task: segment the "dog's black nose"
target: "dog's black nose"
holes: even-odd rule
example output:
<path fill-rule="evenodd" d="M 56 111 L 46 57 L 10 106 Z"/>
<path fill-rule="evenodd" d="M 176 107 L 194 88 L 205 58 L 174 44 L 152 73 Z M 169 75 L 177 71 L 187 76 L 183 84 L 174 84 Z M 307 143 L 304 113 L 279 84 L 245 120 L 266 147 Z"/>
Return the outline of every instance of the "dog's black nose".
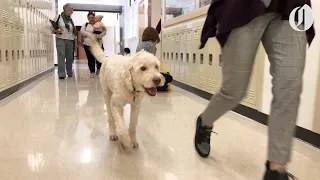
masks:
<path fill-rule="evenodd" d="M 153 79 L 153 81 L 156 86 L 160 84 L 161 80 L 159 77 L 157 77 Z"/>

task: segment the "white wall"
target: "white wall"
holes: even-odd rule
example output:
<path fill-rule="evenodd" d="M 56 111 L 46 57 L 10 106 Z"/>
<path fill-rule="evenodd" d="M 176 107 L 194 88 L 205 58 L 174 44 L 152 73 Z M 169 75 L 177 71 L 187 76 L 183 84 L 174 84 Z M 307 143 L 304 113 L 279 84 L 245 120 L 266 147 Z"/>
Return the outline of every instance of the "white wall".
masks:
<path fill-rule="evenodd" d="M 315 38 L 310 46 L 307 51 L 306 65 L 303 80 L 304 80 L 303 91 L 301 98 L 301 102 L 299 111 L 298 122 L 298 126 L 305 128 L 309 130 L 313 130 L 314 112 L 316 109 L 315 105 L 317 86 L 317 79 L 319 70 L 320 52 L 320 2 L 319 0 L 312 0 L 313 11 L 315 19 L 315 24 L 316 34 Z M 271 77 L 269 71 L 270 65 L 266 55 L 265 66 L 265 71 L 263 86 L 262 98 L 262 107 L 261 111 L 266 114 L 269 114 L 270 110 L 270 105 L 272 98 L 271 87 Z"/>
<path fill-rule="evenodd" d="M 107 32 L 106 36 L 104 36 L 102 40 L 103 40 L 104 50 L 104 55 L 107 56 L 115 55 L 116 53 L 116 41 L 115 37 L 116 35 L 115 26 L 111 26 L 113 27 L 107 27 Z"/>
<path fill-rule="evenodd" d="M 96 15 L 102 15 L 105 17 L 102 20 L 103 23 L 107 26 L 116 26 L 118 24 L 117 15 L 116 13 L 101 13 L 97 12 Z M 81 26 L 85 23 L 88 22 L 87 17 L 88 12 L 76 11 L 72 14 L 72 19 L 73 19 L 75 26 Z"/>
<path fill-rule="evenodd" d="M 139 19 L 138 9 L 139 3 L 141 2 L 140 0 L 136 0 L 135 2 L 132 0 L 131 5 L 130 7 L 129 4 L 129 0 L 126 0 L 124 6 L 124 36 L 125 40 L 124 43 L 124 47 L 129 47 L 131 51 L 131 54 L 134 54 L 136 51 L 137 46 L 138 42 L 139 32 L 138 19 Z"/>
<path fill-rule="evenodd" d="M 120 5 L 120 6 L 124 5 L 125 2 L 129 0 L 59 0 L 58 6 L 59 12 L 62 12 L 63 8 L 63 5 L 67 3 L 71 3 L 84 4 L 93 4 L 110 5 Z"/>

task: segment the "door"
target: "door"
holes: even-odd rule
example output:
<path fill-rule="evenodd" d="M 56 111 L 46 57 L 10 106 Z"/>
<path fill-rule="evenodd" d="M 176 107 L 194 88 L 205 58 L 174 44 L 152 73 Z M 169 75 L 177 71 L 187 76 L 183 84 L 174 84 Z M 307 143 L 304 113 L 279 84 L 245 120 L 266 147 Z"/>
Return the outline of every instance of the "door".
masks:
<path fill-rule="evenodd" d="M 81 26 L 77 26 L 78 33 L 76 47 L 76 55 L 78 63 L 85 61 L 84 63 L 88 62 L 87 61 L 87 59 L 84 48 L 83 47 L 82 41 L 82 37 L 80 32 Z"/>
<path fill-rule="evenodd" d="M 144 30 L 146 26 L 145 25 L 145 14 L 144 16 L 145 9 L 144 0 L 140 2 L 139 7 L 139 23 L 138 21 L 139 25 L 139 44 L 142 40 L 142 35 Z"/>

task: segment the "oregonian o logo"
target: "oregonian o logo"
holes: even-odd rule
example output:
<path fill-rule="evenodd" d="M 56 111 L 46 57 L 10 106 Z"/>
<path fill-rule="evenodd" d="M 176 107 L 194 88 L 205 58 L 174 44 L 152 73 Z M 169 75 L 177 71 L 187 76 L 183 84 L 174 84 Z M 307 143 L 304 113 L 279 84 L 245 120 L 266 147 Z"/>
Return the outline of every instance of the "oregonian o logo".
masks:
<path fill-rule="evenodd" d="M 289 18 L 289 21 L 290 25 L 294 30 L 299 31 L 307 31 L 313 25 L 314 21 L 312 10 L 310 6 L 306 4 L 305 5 L 301 7 L 297 7 L 291 11 Z M 295 17 L 298 17 L 297 22 L 295 21 Z"/>

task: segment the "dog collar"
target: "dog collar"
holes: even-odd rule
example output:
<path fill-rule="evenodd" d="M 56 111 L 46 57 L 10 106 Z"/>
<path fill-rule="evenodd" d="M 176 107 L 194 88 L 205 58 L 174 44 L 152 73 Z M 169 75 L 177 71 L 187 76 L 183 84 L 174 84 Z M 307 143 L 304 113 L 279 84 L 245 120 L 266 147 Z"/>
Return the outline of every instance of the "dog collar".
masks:
<path fill-rule="evenodd" d="M 140 93 L 142 91 L 137 91 L 133 83 L 132 82 L 133 90 L 133 101 L 135 101 L 136 97 L 136 93 Z M 133 81 L 132 74 L 131 70 L 130 69 L 130 73 L 132 81 Z"/>

